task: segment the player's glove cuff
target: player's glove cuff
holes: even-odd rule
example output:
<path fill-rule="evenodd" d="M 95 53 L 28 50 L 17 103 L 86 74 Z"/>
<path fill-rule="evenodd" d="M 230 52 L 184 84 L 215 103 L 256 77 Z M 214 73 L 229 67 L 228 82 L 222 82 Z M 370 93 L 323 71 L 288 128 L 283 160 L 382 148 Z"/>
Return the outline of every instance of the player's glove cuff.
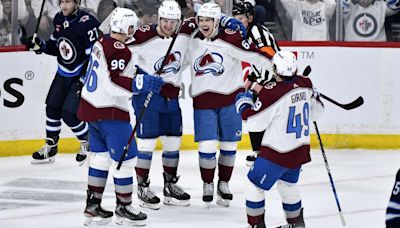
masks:
<path fill-rule="evenodd" d="M 236 97 L 236 101 L 235 105 L 236 107 L 236 111 L 238 114 L 242 114 L 246 109 L 250 108 L 254 105 L 253 100 L 253 94 L 249 91 L 245 92 L 242 92 L 237 94 Z"/>

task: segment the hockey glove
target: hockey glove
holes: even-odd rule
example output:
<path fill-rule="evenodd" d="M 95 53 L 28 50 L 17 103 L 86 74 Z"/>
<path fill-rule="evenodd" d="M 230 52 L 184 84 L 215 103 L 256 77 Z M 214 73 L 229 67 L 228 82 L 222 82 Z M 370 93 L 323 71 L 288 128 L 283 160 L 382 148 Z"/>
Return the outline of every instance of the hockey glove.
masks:
<path fill-rule="evenodd" d="M 37 36 L 37 34 L 34 34 L 34 36 L 29 38 L 28 38 L 26 46 L 26 50 L 31 51 L 35 51 L 36 54 L 41 54 L 45 51 L 46 47 L 46 42 L 42 39 Z"/>
<path fill-rule="evenodd" d="M 261 85 L 263 85 L 272 80 L 274 73 L 271 71 L 269 71 L 265 68 L 264 68 L 256 69 L 258 68 L 254 65 L 252 65 L 252 72 L 248 75 L 248 79 L 251 81 L 256 82 Z"/>
<path fill-rule="evenodd" d="M 237 94 L 236 97 L 236 101 L 235 105 L 236 107 L 236 111 L 238 114 L 242 114 L 246 109 L 250 108 L 254 105 L 253 100 L 253 95 L 251 91 L 246 91 L 248 92 L 242 92 Z"/>
<path fill-rule="evenodd" d="M 244 40 L 245 39 L 246 39 L 247 32 L 246 29 L 242 23 L 237 19 L 232 17 L 224 16 L 223 16 L 220 23 L 222 27 L 230 29 L 235 31 L 239 29 L 241 34 Z"/>
<path fill-rule="evenodd" d="M 163 84 L 164 84 L 163 80 L 159 77 L 151 75 L 145 74 L 137 74 L 132 84 L 132 91 L 136 93 L 144 93 L 148 92 L 159 93 Z"/>

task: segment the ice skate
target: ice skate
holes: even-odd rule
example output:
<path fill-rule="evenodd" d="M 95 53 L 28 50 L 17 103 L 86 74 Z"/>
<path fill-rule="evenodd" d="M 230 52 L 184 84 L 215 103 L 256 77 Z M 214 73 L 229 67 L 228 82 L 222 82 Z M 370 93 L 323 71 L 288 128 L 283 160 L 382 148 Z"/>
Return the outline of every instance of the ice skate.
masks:
<path fill-rule="evenodd" d="M 251 166 L 255 163 L 254 162 L 256 159 L 259 153 L 259 151 L 252 151 L 251 154 L 247 155 L 246 160 L 246 164 L 247 166 Z"/>
<path fill-rule="evenodd" d="M 229 189 L 229 187 L 228 182 L 224 181 L 218 181 L 217 196 L 218 194 L 217 204 L 225 207 L 229 207 L 230 201 L 232 200 L 233 196 Z"/>
<path fill-rule="evenodd" d="M 164 194 L 164 198 L 163 203 L 167 205 L 182 206 L 189 206 L 190 204 L 190 195 L 185 192 L 180 186 L 176 185 L 177 181 L 179 180 L 179 176 L 173 176 L 167 173 L 163 173 L 164 179 L 164 188 L 163 192 Z"/>
<path fill-rule="evenodd" d="M 160 207 L 159 202 L 160 204 L 160 199 L 157 197 L 153 191 L 151 191 L 149 186 L 150 184 L 150 182 L 147 178 L 147 180 L 143 182 L 138 184 L 138 193 L 137 191 L 139 201 L 139 205 L 142 207 L 149 208 L 149 209 L 158 210 Z"/>
<path fill-rule="evenodd" d="M 54 140 L 50 138 L 46 138 L 46 144 L 40 149 L 34 153 L 32 155 L 33 161 L 32 159 L 31 164 L 40 164 L 51 163 L 55 161 L 55 157 L 58 151 L 57 144 Z"/>
<path fill-rule="evenodd" d="M 277 227 L 278 228 L 305 228 L 305 225 L 303 215 L 303 209 L 301 209 L 300 215 L 298 217 L 292 218 L 288 218 L 286 219 L 288 223 L 288 224 Z"/>
<path fill-rule="evenodd" d="M 89 149 L 89 145 L 88 141 L 80 141 L 80 150 L 76 155 L 76 160 L 79 164 L 79 166 L 83 166 L 81 165 L 85 164 L 87 156 Z"/>
<path fill-rule="evenodd" d="M 115 212 L 116 216 L 115 223 L 122 225 L 127 224 L 125 225 L 140 226 L 145 226 L 147 222 L 147 215 L 134 208 L 130 205 L 122 206 L 124 205 L 117 205 Z"/>
<path fill-rule="evenodd" d="M 101 199 L 94 198 L 93 192 L 92 192 L 88 190 L 87 193 L 87 198 L 86 207 L 84 213 L 85 219 L 84 224 L 85 226 L 96 225 L 104 225 L 110 223 L 112 220 L 113 212 L 105 210 L 100 206 L 101 200 Z"/>
<path fill-rule="evenodd" d="M 204 203 L 205 202 L 207 207 L 209 208 L 210 207 L 210 203 L 213 201 L 214 185 L 213 183 L 208 183 L 204 182 L 203 185 L 203 195 L 202 199 Z"/>

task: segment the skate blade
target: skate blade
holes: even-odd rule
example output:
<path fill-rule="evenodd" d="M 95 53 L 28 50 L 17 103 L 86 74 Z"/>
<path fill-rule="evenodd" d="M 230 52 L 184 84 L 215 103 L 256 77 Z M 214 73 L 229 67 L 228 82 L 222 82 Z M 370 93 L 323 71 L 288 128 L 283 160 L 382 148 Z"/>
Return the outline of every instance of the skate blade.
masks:
<path fill-rule="evenodd" d="M 44 164 L 53 163 L 55 161 L 55 157 L 50 157 L 46 159 L 33 159 L 31 162 L 31 164 Z"/>
<path fill-rule="evenodd" d="M 159 203 L 155 204 L 150 204 L 143 201 L 139 199 L 139 206 L 145 208 L 146 208 L 154 210 L 158 210 L 160 209 L 160 205 Z"/>
<path fill-rule="evenodd" d="M 116 216 L 115 223 L 119 225 L 134 226 L 145 226 L 147 223 L 146 219 L 144 220 L 131 220 L 124 217 L 122 217 Z"/>
<path fill-rule="evenodd" d="M 218 198 L 216 202 L 218 205 L 225 207 L 229 207 L 230 203 L 231 200 L 224 199 L 220 196 L 218 194 Z"/>
<path fill-rule="evenodd" d="M 166 197 L 164 196 L 163 202 L 165 205 L 180 206 L 184 206 L 186 207 L 190 205 L 190 201 L 188 200 L 179 200 L 172 197 Z"/>
<path fill-rule="evenodd" d="M 211 202 L 204 202 L 205 204 L 205 208 L 208 210 L 210 210 L 211 206 Z"/>
<path fill-rule="evenodd" d="M 84 222 L 83 225 L 86 226 L 92 226 L 105 225 L 109 224 L 112 220 L 112 217 L 107 218 L 93 217 L 86 217 Z"/>

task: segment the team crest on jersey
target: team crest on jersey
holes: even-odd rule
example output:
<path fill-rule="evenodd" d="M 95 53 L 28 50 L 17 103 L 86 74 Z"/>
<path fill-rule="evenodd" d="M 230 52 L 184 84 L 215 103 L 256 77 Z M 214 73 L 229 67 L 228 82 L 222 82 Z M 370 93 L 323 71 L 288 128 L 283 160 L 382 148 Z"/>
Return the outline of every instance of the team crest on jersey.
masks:
<path fill-rule="evenodd" d="M 180 63 L 181 57 L 181 53 L 178 51 L 174 51 L 176 52 L 171 53 L 166 57 L 165 64 L 161 73 L 169 73 L 171 72 L 175 74 L 180 70 L 181 66 L 181 61 Z M 154 69 L 157 73 L 160 68 L 161 68 L 164 58 L 163 56 L 162 58 L 158 59 L 154 65 Z"/>
<path fill-rule="evenodd" d="M 205 53 L 196 59 L 194 65 L 194 69 L 196 73 L 195 76 L 201 76 L 205 74 L 210 73 L 214 76 L 219 76 L 224 73 L 223 59 L 222 55 L 218 53 L 206 51 Z"/>
<path fill-rule="evenodd" d="M 235 34 L 237 32 L 234 30 L 226 28 L 225 31 L 225 33 L 231 35 L 231 34 Z"/>
<path fill-rule="evenodd" d="M 276 86 L 276 82 L 268 82 L 264 87 L 264 88 L 269 89 L 273 89 L 274 86 Z"/>
<path fill-rule="evenodd" d="M 377 29 L 377 22 L 376 18 L 372 15 L 368 13 L 364 13 L 359 15 L 358 15 L 354 20 L 353 28 L 356 34 L 362 37 L 369 37 L 376 33 Z"/>
<path fill-rule="evenodd" d="M 76 49 L 72 42 L 68 39 L 64 37 L 62 37 L 58 39 L 57 44 L 61 58 L 62 58 L 64 63 L 69 64 L 75 61 L 77 54 Z"/>
<path fill-rule="evenodd" d="M 124 49 L 125 48 L 125 44 L 121 43 L 123 42 L 115 41 L 117 42 L 114 42 L 113 46 L 115 47 L 113 48 L 120 49 Z"/>
<path fill-rule="evenodd" d="M 85 15 L 81 17 L 79 21 L 80 22 L 84 22 L 89 20 L 90 19 L 89 15 Z"/>

